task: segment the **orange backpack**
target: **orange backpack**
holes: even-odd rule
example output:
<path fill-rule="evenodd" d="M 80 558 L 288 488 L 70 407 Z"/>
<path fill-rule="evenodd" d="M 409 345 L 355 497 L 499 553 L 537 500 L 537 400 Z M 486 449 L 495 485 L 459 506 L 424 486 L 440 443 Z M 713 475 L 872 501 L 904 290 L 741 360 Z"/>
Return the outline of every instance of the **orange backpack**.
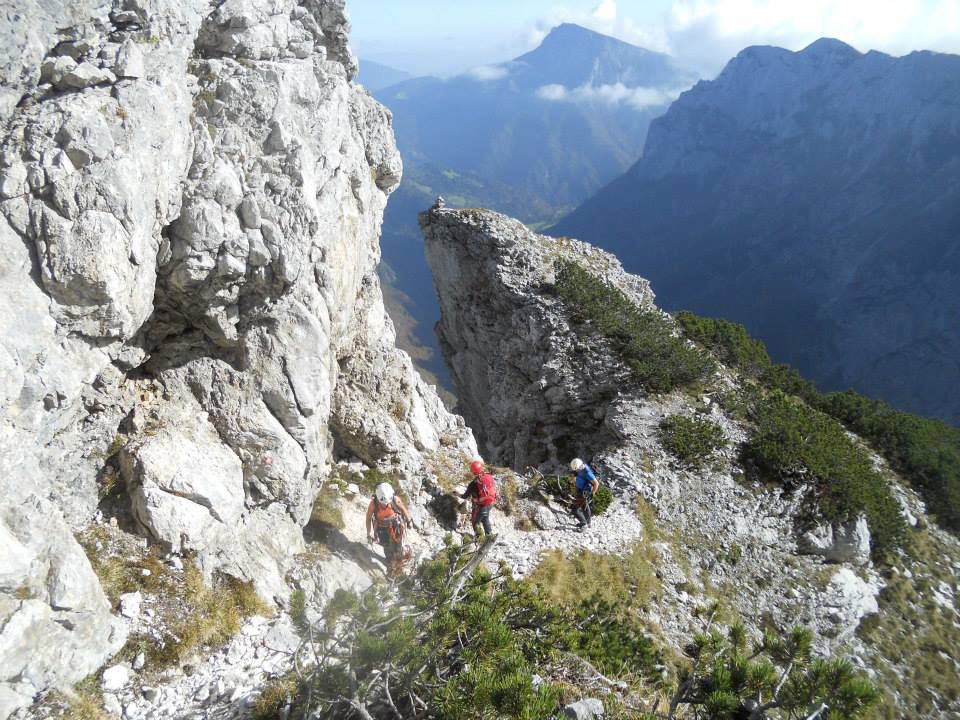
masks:
<path fill-rule="evenodd" d="M 393 502 L 383 505 L 374 497 L 374 514 L 378 528 L 388 528 L 390 532 L 390 536 L 392 541 L 399 543 L 402 539 L 404 532 L 404 524 L 401 516 L 394 507 Z"/>

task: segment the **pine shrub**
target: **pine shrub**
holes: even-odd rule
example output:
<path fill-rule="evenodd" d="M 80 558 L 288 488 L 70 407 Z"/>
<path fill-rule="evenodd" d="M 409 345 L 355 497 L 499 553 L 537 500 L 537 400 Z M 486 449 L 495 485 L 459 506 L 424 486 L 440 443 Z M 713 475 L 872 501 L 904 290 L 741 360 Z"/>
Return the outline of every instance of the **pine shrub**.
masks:
<path fill-rule="evenodd" d="M 382 706 L 382 673 L 391 668 L 391 696 L 405 717 L 416 713 L 411 697 L 421 698 L 430 708 L 429 716 L 449 720 L 504 717 L 532 720 L 555 717 L 560 707 L 562 687 L 549 679 L 535 682 L 534 674 L 545 674 L 545 668 L 569 664 L 573 654 L 618 678 L 659 677 L 660 651 L 636 623 L 614 605 L 598 597 L 575 606 L 558 604 L 529 581 L 515 580 L 503 571 L 495 576 L 480 568 L 467 582 L 457 599 L 451 597 L 451 583 L 470 557 L 466 547 L 450 544 L 437 558 L 422 565 L 417 580 L 400 586 L 400 598 L 392 598 L 389 589 L 375 586 L 361 595 L 340 591 L 327 607 L 323 625 L 310 631 L 318 652 L 332 661 L 314 670 L 297 693 L 286 692 L 284 697 L 313 698 L 315 718 L 361 717 L 343 698 L 360 697 L 368 707 Z"/>
<path fill-rule="evenodd" d="M 720 426 L 705 418 L 674 415 L 664 419 L 659 426 L 658 435 L 660 442 L 682 465 L 693 468 L 702 468 L 716 452 L 726 448 L 729 444 Z"/>
<path fill-rule="evenodd" d="M 922 417 L 893 409 L 884 402 L 867 398 L 851 390 L 824 394 L 789 365 L 772 363 L 762 342 L 749 336 L 743 326 L 723 320 L 706 318 L 684 311 L 676 314 L 676 319 L 688 337 L 708 349 L 724 362 L 756 379 L 764 391 L 778 391 L 800 398 L 812 407 L 830 416 L 862 437 L 920 492 L 928 506 L 944 526 L 954 531 L 960 531 L 960 429 L 937 419 Z M 754 403 L 763 402 L 763 394 L 753 399 Z"/>
<path fill-rule="evenodd" d="M 675 389 L 694 386 L 713 370 L 713 362 L 707 355 L 676 334 L 673 325 L 656 311 L 641 309 L 620 290 L 594 276 L 579 264 L 561 259 L 557 264 L 557 280 L 551 291 L 564 302 L 574 322 L 583 326 L 590 326 L 606 339 L 620 356 L 637 382 L 646 390 L 656 393 L 666 393 Z"/>
<path fill-rule="evenodd" d="M 685 705 L 702 708 L 704 712 L 695 716 L 709 720 L 731 720 L 742 717 L 768 717 L 770 712 L 776 712 L 778 717 L 802 718 L 808 716 L 825 703 L 830 710 L 830 718 L 854 720 L 861 717 L 880 700 L 878 691 L 870 682 L 857 675 L 851 663 L 845 660 L 825 658 L 811 659 L 812 634 L 807 628 L 795 627 L 782 634 L 768 628 L 760 640 L 751 643 L 742 624 L 738 622 L 723 632 L 719 628 L 697 633 L 687 651 L 691 664 L 681 672 L 679 685 L 671 703 L 673 708 Z"/>
<path fill-rule="evenodd" d="M 879 559 L 902 543 L 905 530 L 899 507 L 886 481 L 874 468 L 869 454 L 852 440 L 837 421 L 796 398 L 780 392 L 772 392 L 754 411 L 756 431 L 744 447 L 744 454 L 764 475 L 783 482 L 810 482 L 814 485 L 817 514 L 829 520 L 849 521 L 864 513 L 871 529 L 873 556 Z"/>
<path fill-rule="evenodd" d="M 867 398 L 852 391 L 823 395 L 817 406 L 838 419 L 853 431 L 870 441 L 897 471 L 907 477 L 926 500 L 929 508 L 945 526 L 955 531 L 960 530 L 960 429 L 936 419 L 926 418 L 895 410 L 885 403 Z"/>

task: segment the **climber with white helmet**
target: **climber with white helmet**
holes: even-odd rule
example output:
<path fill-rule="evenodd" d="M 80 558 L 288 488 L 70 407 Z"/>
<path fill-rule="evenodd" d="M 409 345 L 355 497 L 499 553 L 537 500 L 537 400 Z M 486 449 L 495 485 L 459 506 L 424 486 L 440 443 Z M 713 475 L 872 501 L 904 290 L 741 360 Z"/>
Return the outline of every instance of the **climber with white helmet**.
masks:
<path fill-rule="evenodd" d="M 579 458 L 574 458 L 570 464 L 570 468 L 575 474 L 575 483 L 577 496 L 573 505 L 573 513 L 578 522 L 578 531 L 590 526 L 592 518 L 591 502 L 599 486 L 599 482 L 593 469 Z"/>
<path fill-rule="evenodd" d="M 369 543 L 378 542 L 384 549 L 384 555 L 387 562 L 389 576 L 394 577 L 402 573 L 403 563 L 411 557 L 409 550 L 404 551 L 403 541 L 406 526 L 415 527 L 410 515 L 400 498 L 396 496 L 393 487 L 385 482 L 378 485 L 368 507 L 366 518 L 366 526 Z"/>

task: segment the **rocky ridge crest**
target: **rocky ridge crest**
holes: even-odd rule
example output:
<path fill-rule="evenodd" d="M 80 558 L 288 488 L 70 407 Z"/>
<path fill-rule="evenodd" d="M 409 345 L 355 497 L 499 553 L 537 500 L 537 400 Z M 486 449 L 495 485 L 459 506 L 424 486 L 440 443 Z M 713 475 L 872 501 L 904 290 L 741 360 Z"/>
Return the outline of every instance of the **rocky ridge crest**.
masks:
<path fill-rule="evenodd" d="M 917 573 L 935 569 L 922 583 L 940 584 L 933 578 L 954 576 L 960 563 L 956 538 L 930 525 L 921 500 L 902 485 L 878 455 L 872 461 L 892 482 L 907 523 L 923 529 L 947 549 L 934 565 L 922 571 L 904 555 L 890 567 L 875 566 L 870 560 L 870 531 L 862 517 L 847 523 L 822 523 L 811 529 L 799 520 L 806 487 L 793 489 L 753 480 L 737 450 L 751 432 L 749 424 L 724 409 L 724 396 L 736 396 L 745 380 L 719 364 L 701 396 L 678 390 L 662 396 L 643 391 L 631 378 L 622 361 L 595 328 L 573 321 L 569 309 L 549 289 L 556 282 L 558 261 L 574 261 L 641 308 L 660 314 L 647 281 L 625 272 L 615 257 L 575 239 L 538 236 L 513 219 L 485 210 L 433 209 L 420 216 L 443 316 L 437 332 L 456 382 L 462 410 L 492 462 L 539 465 L 541 471 L 567 473 L 564 465 L 576 454 L 592 460 L 615 499 L 593 529 L 571 537 L 568 520 L 546 533 L 502 526 L 497 555 L 522 575 L 534 571 L 545 549 L 623 554 L 638 542 L 655 548 L 660 588 L 646 613 L 650 626 L 682 649 L 697 625 L 696 613 L 713 600 L 720 599 L 738 612 L 754 633 L 770 622 L 784 628 L 796 623 L 811 627 L 818 651 L 852 653 L 855 663 L 875 677 L 881 668 L 900 678 L 910 677 L 914 660 L 888 652 L 856 632 L 867 616 L 876 619 L 885 585 L 900 582 L 904 566 Z M 659 433 L 662 420 L 678 415 L 709 420 L 720 428 L 729 445 L 701 470 L 683 466 L 665 447 Z M 936 717 L 948 717 L 950 701 L 941 698 Z M 919 631 L 908 623 L 898 630 L 908 635 Z M 644 526 L 639 518 L 652 517 L 654 523 Z"/>

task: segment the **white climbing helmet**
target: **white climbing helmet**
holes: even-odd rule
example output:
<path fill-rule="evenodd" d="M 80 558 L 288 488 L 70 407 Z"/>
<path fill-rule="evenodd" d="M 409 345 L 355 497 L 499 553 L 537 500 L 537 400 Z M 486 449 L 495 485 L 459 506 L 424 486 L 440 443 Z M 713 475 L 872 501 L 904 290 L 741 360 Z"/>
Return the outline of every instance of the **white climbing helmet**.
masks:
<path fill-rule="evenodd" d="M 579 458 L 574 458 L 570 463 L 570 469 L 575 472 L 581 470 L 584 466 L 584 462 Z"/>
<path fill-rule="evenodd" d="M 389 483 L 381 483 L 376 487 L 375 494 L 378 501 L 382 504 L 389 504 L 394 499 L 394 491 L 392 487 Z"/>

